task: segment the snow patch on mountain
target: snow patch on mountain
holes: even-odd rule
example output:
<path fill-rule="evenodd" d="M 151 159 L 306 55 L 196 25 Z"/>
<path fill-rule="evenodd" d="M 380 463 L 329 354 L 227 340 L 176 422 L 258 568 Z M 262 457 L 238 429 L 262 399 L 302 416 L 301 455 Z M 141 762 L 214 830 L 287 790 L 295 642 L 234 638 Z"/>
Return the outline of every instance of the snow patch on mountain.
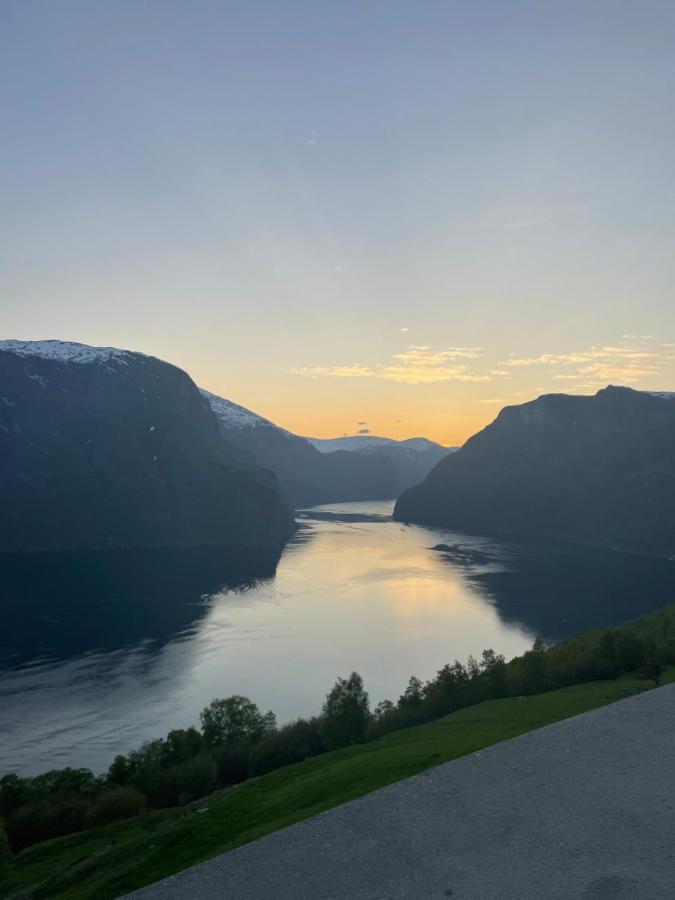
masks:
<path fill-rule="evenodd" d="M 288 434 L 285 430 L 280 428 L 272 422 L 233 402 L 212 393 L 204 389 L 200 389 L 200 393 L 209 403 L 213 412 L 227 428 L 242 429 L 250 429 L 258 427 L 269 427 L 274 428 L 283 433 Z"/>
<path fill-rule="evenodd" d="M 145 355 L 110 347 L 95 347 L 79 343 L 56 340 L 25 341 L 11 340 L 0 340 L 0 351 L 10 352 L 23 357 L 38 357 L 55 361 L 81 364 L 114 359 L 126 365 L 127 359 L 133 356 L 141 356 Z"/>

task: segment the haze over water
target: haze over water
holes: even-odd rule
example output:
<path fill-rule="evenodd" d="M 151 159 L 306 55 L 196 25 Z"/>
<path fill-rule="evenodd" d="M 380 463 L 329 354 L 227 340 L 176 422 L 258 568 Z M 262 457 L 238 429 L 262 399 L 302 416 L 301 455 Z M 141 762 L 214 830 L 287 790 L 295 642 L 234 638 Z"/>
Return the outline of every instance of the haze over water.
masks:
<path fill-rule="evenodd" d="M 1 772 L 32 773 L 69 765 L 105 770 L 114 756 L 173 729 L 198 723 L 199 712 L 213 697 L 241 693 L 276 713 L 279 723 L 316 713 L 336 677 L 357 669 L 364 678 L 373 706 L 383 698 L 397 699 L 412 673 L 426 680 L 444 664 L 490 647 L 509 658 L 526 650 L 537 633 L 552 641 L 582 628 L 617 622 L 675 598 L 675 563 L 557 545 L 521 544 L 403 525 L 390 520 L 392 501 L 318 507 L 297 515 L 302 527 L 283 552 L 274 578 L 228 584 L 228 574 L 192 555 L 176 569 L 176 554 L 115 563 L 114 578 L 106 572 L 101 588 L 76 589 L 86 568 L 99 565 L 87 553 L 78 558 L 81 569 L 66 576 L 13 581 L 3 611 L 8 628 L 0 642 Z M 440 542 L 449 546 L 445 552 L 431 549 Z"/>

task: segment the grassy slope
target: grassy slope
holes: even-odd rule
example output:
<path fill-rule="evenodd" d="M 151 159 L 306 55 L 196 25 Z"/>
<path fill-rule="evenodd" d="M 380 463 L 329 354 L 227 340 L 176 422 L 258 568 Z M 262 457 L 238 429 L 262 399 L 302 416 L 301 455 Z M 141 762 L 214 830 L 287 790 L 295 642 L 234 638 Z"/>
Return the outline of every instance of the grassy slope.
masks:
<path fill-rule="evenodd" d="M 234 789 L 220 792 L 184 808 L 156 812 L 110 826 L 39 844 L 17 855 L 11 868 L 0 875 L 0 896 L 22 898 L 66 898 L 76 900 L 113 898 L 270 832 L 428 768 L 514 736 L 622 698 L 629 689 L 645 684 L 630 676 L 614 681 L 596 682 L 529 697 L 489 701 L 460 711 L 436 722 L 395 732 L 376 742 L 326 754 L 249 781 Z M 664 674 L 664 681 L 675 681 L 675 666 Z"/>

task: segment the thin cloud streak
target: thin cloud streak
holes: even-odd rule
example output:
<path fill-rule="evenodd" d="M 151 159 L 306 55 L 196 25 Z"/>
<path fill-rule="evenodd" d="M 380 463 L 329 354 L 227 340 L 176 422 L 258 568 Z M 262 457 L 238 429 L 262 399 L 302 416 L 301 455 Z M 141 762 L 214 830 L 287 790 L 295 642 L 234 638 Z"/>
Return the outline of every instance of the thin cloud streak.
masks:
<path fill-rule="evenodd" d="M 547 353 L 531 357 L 512 356 L 501 364 L 515 369 L 541 366 L 553 369 L 551 377 L 555 381 L 578 382 L 573 387 L 579 390 L 595 390 L 609 382 L 635 383 L 645 378 L 656 376 L 675 363 L 675 355 L 671 344 L 664 343 L 656 344 L 653 336 L 647 335 L 624 336 L 624 342 L 617 345 L 592 346 L 587 349 L 557 354 Z"/>
<path fill-rule="evenodd" d="M 450 347 L 444 350 L 435 350 L 429 346 L 412 345 L 405 351 L 391 355 L 388 363 L 381 363 L 374 367 L 356 363 L 346 366 L 330 366 L 296 367 L 290 370 L 292 374 L 308 377 L 371 378 L 410 384 L 424 384 L 455 381 L 460 382 L 488 382 L 492 380 L 492 375 L 471 371 L 465 360 L 473 361 L 479 358 L 482 352 L 481 348 Z"/>

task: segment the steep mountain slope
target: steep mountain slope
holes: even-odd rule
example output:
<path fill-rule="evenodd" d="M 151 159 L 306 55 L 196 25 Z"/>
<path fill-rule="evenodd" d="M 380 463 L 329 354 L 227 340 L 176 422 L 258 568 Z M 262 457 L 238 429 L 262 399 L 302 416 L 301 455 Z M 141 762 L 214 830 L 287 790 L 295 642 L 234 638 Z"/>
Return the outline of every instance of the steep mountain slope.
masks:
<path fill-rule="evenodd" d="M 675 555 L 675 399 L 611 386 L 592 396 L 545 395 L 532 402 L 503 409 L 494 422 L 437 465 L 422 484 L 403 493 L 397 502 L 394 515 L 396 519 L 489 534 L 544 537 L 664 556 Z"/>
<path fill-rule="evenodd" d="M 4 341 L 0 343 L 0 551 L 165 546 L 279 546 L 293 530 L 293 515 L 272 474 L 238 458 L 225 444 L 216 418 L 187 374 L 174 366 L 143 354 L 55 341 L 28 342 Z"/>
<path fill-rule="evenodd" d="M 422 438 L 399 442 L 384 438 L 360 436 L 324 441 L 299 437 L 275 425 L 268 420 L 226 399 L 202 390 L 221 423 L 226 440 L 233 447 L 262 466 L 275 472 L 296 507 L 333 502 L 393 498 L 406 488 L 422 480 L 448 449 Z"/>
<path fill-rule="evenodd" d="M 244 456 L 275 472 L 295 508 L 322 503 L 369 499 L 388 499 L 396 496 L 398 481 L 394 466 L 386 459 L 374 459 L 368 456 L 343 452 L 322 454 L 305 439 L 294 435 L 246 409 L 207 391 L 201 390 L 220 422 L 223 434 L 228 444 Z"/>

